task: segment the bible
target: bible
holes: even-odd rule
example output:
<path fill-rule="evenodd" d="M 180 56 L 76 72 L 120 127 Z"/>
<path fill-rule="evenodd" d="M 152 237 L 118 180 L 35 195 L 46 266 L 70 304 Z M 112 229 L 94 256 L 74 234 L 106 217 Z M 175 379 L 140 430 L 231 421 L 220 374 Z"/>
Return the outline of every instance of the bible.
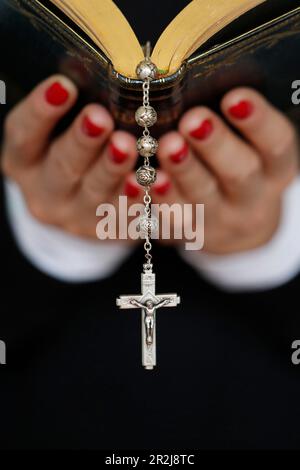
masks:
<path fill-rule="evenodd" d="M 299 108 L 292 103 L 292 83 L 300 77 L 300 66 L 297 59 L 300 52 L 300 0 L 193 0 L 172 20 L 152 47 L 151 58 L 158 68 L 160 76 L 151 84 L 153 105 L 158 112 L 159 120 L 155 130 L 157 136 L 174 127 L 183 112 L 194 105 L 207 105 L 217 111 L 220 98 L 230 89 L 237 86 L 251 86 L 259 90 L 276 106 L 297 122 L 299 117 Z M 42 79 L 54 73 L 62 73 L 73 79 L 80 89 L 79 107 L 91 101 L 100 102 L 110 110 L 118 127 L 137 133 L 134 113 L 140 101 L 142 82 L 136 77 L 135 70 L 144 55 L 144 51 L 128 21 L 114 2 L 109 0 L 2 0 L 0 6 L 0 44 L 8 44 L 1 50 L 0 77 L 7 85 L 8 108 L 12 106 Z"/>

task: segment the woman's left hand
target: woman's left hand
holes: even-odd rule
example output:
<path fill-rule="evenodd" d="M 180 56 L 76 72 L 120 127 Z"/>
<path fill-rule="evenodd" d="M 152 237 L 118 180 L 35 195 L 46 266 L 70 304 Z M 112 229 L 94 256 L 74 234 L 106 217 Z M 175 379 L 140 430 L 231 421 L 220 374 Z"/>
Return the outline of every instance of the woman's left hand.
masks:
<path fill-rule="evenodd" d="M 160 140 L 158 156 L 161 168 L 157 181 L 153 187 L 153 202 L 159 203 L 205 204 L 204 251 L 216 254 L 227 254 L 251 249 L 267 243 L 275 232 L 280 220 L 282 196 L 286 187 L 291 183 L 298 171 L 299 152 L 296 132 L 290 121 L 254 90 L 245 88 L 231 90 L 223 99 L 221 105 L 223 119 L 206 107 L 196 107 L 188 111 L 181 119 L 177 130 L 164 135 Z"/>

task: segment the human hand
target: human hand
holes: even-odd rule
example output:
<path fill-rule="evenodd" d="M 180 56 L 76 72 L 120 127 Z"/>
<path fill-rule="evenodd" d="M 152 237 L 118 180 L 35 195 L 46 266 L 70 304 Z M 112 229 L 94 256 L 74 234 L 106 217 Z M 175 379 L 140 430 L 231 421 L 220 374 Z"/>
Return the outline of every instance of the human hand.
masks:
<path fill-rule="evenodd" d="M 158 156 L 162 170 L 153 189 L 153 198 L 155 203 L 201 203 L 205 204 L 204 251 L 216 254 L 227 254 L 251 249 L 263 245 L 269 241 L 275 232 L 280 220 L 282 195 L 285 189 L 297 174 L 299 153 L 296 132 L 289 120 L 254 90 L 246 88 L 239 88 L 228 92 L 221 102 L 222 118 L 206 107 L 195 107 L 184 114 L 179 123 L 178 130 L 169 133 L 160 138 Z"/>
<path fill-rule="evenodd" d="M 73 106 L 77 98 L 77 90 L 71 81 L 62 76 L 53 76 L 39 85 L 8 114 L 4 128 L 4 139 L 2 153 L 2 171 L 20 186 L 28 207 L 33 216 L 43 223 L 54 225 L 79 236 L 96 238 L 96 227 L 99 220 L 96 216 L 96 208 L 102 203 L 118 204 L 118 196 L 122 193 L 129 194 L 131 203 L 141 202 L 141 195 L 137 186 L 127 178 L 129 173 L 134 167 L 137 155 L 135 138 L 127 132 L 115 131 L 113 120 L 108 111 L 101 105 L 92 104 L 85 107 L 66 131 L 55 139 L 51 138 L 51 133 L 58 122 Z"/>

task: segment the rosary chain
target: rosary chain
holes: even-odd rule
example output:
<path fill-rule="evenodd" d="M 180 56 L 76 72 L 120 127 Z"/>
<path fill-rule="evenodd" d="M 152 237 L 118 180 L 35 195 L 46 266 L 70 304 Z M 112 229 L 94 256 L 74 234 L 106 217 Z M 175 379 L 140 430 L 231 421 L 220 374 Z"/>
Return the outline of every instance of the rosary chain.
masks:
<path fill-rule="evenodd" d="M 147 269 L 151 268 L 152 257 L 151 253 L 152 245 L 150 241 L 151 237 L 151 225 L 149 221 L 147 228 L 147 232 L 145 238 L 144 248 L 145 252 L 146 265 L 149 266 Z M 150 188 L 148 185 L 145 189 L 144 202 L 145 206 L 144 211 L 146 217 L 150 221 L 151 217 L 151 205 L 152 199 L 150 195 Z M 149 97 L 150 84 L 150 80 L 146 79 L 143 84 L 143 106 L 146 107 L 150 106 Z M 144 166 L 149 168 L 150 164 L 149 157 L 144 157 Z M 149 136 L 150 132 L 147 126 L 145 126 L 143 133 L 144 136 Z"/>
<path fill-rule="evenodd" d="M 141 115 L 137 116 L 136 117 L 138 124 L 143 127 L 143 137 L 146 141 L 151 139 L 155 141 L 150 135 L 149 127 L 155 123 L 156 119 L 156 114 L 154 110 L 150 105 L 150 100 L 149 96 L 150 88 L 150 83 L 157 75 L 157 68 L 151 61 L 147 54 L 145 60 L 140 63 L 137 68 L 137 76 L 143 80 L 142 90 L 143 92 L 143 102 Z M 152 250 L 151 238 L 152 226 L 153 222 L 151 218 L 151 204 L 150 185 L 154 183 L 156 176 L 156 172 L 150 165 L 149 156 L 144 156 L 144 163 L 142 168 L 138 170 L 140 179 L 137 181 L 144 186 L 144 219 L 146 228 L 145 233 L 145 241 L 144 245 L 146 264 L 144 264 L 144 270 L 148 272 L 152 272 L 152 261 L 151 248 Z M 154 154 L 154 152 L 149 154 L 150 156 Z M 146 118 L 143 117 L 145 113 Z"/>
<path fill-rule="evenodd" d="M 150 81 L 148 77 L 143 83 L 143 105 L 145 106 L 150 106 L 149 99 Z"/>

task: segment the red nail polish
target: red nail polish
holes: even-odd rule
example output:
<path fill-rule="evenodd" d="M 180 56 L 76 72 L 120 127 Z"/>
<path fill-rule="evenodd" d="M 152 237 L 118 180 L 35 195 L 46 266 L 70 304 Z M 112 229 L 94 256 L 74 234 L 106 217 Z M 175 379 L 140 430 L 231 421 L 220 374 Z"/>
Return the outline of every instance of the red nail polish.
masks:
<path fill-rule="evenodd" d="M 171 186 L 171 182 L 170 181 L 166 181 L 165 183 L 155 186 L 153 186 L 153 189 L 157 194 L 162 196 L 166 194 L 169 190 Z"/>
<path fill-rule="evenodd" d="M 252 103 L 251 102 L 246 100 L 241 101 L 235 105 L 229 108 L 229 112 L 234 118 L 241 119 L 245 119 L 249 117 L 252 113 L 254 108 Z"/>
<path fill-rule="evenodd" d="M 135 185 L 129 181 L 127 181 L 125 187 L 125 192 L 126 196 L 133 198 L 137 197 L 138 196 L 140 191 L 139 187 Z"/>
<path fill-rule="evenodd" d="M 172 154 L 170 154 L 170 158 L 173 163 L 178 163 L 182 162 L 186 158 L 188 154 L 189 148 L 188 144 L 185 142 L 182 148 L 178 151 Z"/>
<path fill-rule="evenodd" d="M 59 106 L 63 105 L 68 99 L 69 97 L 69 93 L 59 82 L 55 82 L 46 90 L 45 95 L 46 101 L 50 104 L 54 106 Z"/>
<path fill-rule="evenodd" d="M 203 140 L 205 139 L 212 133 L 213 129 L 213 125 L 211 120 L 209 119 L 207 119 L 203 121 L 198 128 L 190 132 L 190 136 L 194 138 L 199 140 Z"/>
<path fill-rule="evenodd" d="M 110 143 L 109 149 L 111 158 L 115 163 L 120 164 L 124 162 L 127 159 L 128 155 L 127 153 L 119 149 L 112 143 Z"/>
<path fill-rule="evenodd" d="M 99 126 L 92 122 L 88 116 L 86 116 L 83 118 L 82 125 L 82 129 L 85 134 L 91 137 L 97 137 L 101 135 L 103 133 L 104 129 L 103 127 Z"/>

